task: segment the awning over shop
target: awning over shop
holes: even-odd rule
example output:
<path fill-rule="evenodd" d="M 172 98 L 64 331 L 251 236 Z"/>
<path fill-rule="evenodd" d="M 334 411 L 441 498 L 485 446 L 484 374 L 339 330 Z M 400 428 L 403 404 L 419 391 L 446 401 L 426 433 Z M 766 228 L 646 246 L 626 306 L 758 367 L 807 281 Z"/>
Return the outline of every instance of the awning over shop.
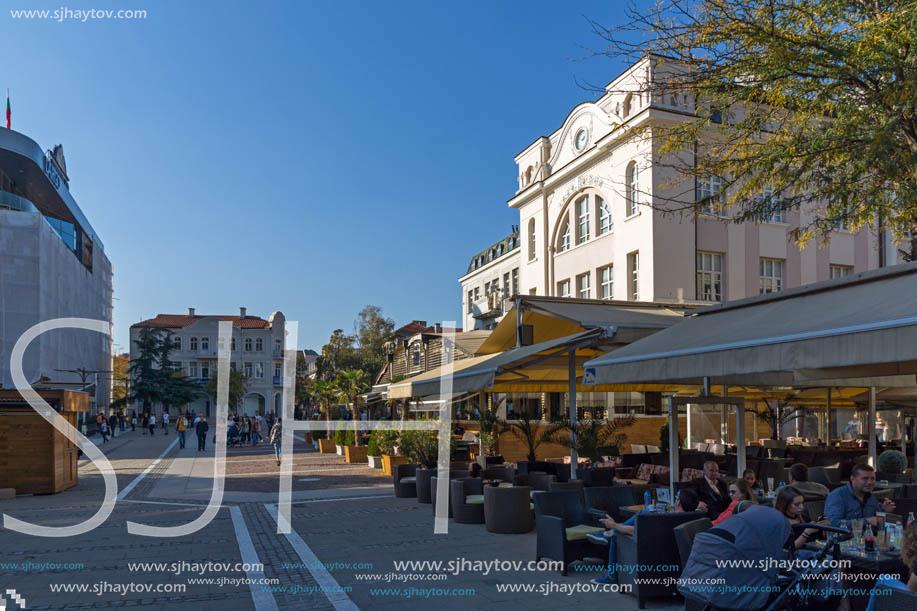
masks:
<path fill-rule="evenodd" d="M 585 384 L 660 383 L 700 384 L 706 376 L 711 384 L 741 384 L 759 386 L 889 386 L 914 385 L 917 368 L 917 262 L 858 274 L 846 279 L 823 282 L 703 309 L 676 325 L 586 363 Z"/>

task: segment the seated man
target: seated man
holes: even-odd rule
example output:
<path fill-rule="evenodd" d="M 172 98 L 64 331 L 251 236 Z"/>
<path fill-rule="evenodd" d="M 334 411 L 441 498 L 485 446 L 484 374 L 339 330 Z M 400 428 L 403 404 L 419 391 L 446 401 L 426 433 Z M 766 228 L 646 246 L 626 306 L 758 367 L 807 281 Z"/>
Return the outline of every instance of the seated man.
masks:
<path fill-rule="evenodd" d="M 872 494 L 876 479 L 874 467 L 863 464 L 857 464 L 852 469 L 849 483 L 832 491 L 827 497 L 825 505 L 825 513 L 832 526 L 839 526 L 841 520 L 864 519 L 875 527 L 876 523 L 876 514 L 879 509 L 886 512 L 893 512 L 896 504 L 890 499 L 886 498 L 880 503 Z"/>
<path fill-rule="evenodd" d="M 715 461 L 709 460 L 703 464 L 703 476 L 692 480 L 690 483 L 697 495 L 698 499 L 706 505 L 709 519 L 714 519 L 727 509 L 731 501 L 726 484 L 719 477 L 719 470 L 718 465 Z"/>
<path fill-rule="evenodd" d="M 831 491 L 825 486 L 817 482 L 810 482 L 808 479 L 808 468 L 805 464 L 797 463 L 791 466 L 788 473 L 789 484 L 801 494 L 805 501 L 816 501 L 825 500 Z M 778 488 L 777 493 L 781 490 L 783 488 Z"/>
<path fill-rule="evenodd" d="M 615 532 L 636 536 L 635 526 L 637 514 L 632 515 L 629 519 L 621 523 L 616 523 L 607 513 L 605 518 L 599 521 L 609 530 L 600 534 L 590 534 L 586 537 L 595 544 L 609 545 L 608 571 L 600 578 L 592 579 L 591 582 L 598 585 L 611 584 L 616 584 L 616 545 Z M 692 488 L 682 489 L 674 506 L 675 512 L 708 511 L 707 505 L 699 501 L 698 496 Z M 645 509 L 638 513 L 642 513 L 650 509 Z"/>

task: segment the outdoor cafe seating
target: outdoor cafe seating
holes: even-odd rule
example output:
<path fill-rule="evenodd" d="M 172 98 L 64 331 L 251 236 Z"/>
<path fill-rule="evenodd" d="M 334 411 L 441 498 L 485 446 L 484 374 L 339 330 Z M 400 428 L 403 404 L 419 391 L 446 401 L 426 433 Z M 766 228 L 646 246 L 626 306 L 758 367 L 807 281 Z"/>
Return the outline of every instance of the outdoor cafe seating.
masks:
<path fill-rule="evenodd" d="M 562 575 L 566 575 L 568 565 L 589 555 L 601 559 L 607 556 L 607 547 L 603 550 L 586 539 L 586 535 L 599 533 L 605 531 L 585 508 L 582 497 L 575 489 L 546 492 L 536 491 L 533 496 L 537 537 L 535 561 L 545 558 L 563 561 Z"/>

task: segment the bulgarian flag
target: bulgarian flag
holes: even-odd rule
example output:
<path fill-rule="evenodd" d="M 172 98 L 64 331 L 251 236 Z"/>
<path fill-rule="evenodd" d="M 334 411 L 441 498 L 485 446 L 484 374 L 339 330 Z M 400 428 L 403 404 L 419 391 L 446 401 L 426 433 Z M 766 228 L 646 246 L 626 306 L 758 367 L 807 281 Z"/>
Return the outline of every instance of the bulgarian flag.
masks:
<path fill-rule="evenodd" d="M 11 129 L 11 110 L 9 94 L 9 88 L 7 94 L 6 115 L 6 119 L 7 129 Z"/>

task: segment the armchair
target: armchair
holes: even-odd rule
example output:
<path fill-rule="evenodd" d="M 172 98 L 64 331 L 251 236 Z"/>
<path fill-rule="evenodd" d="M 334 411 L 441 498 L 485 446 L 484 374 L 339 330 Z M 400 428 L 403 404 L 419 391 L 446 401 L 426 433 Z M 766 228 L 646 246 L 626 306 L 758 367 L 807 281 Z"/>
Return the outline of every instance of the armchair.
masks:
<path fill-rule="evenodd" d="M 587 516 L 579 491 L 573 490 L 562 490 L 553 492 L 537 492 L 533 495 L 535 510 L 535 524 L 537 533 L 536 554 L 536 562 L 544 557 L 563 561 L 562 575 L 567 576 L 567 567 L 571 562 L 582 559 L 586 550 L 592 548 L 592 544 L 586 539 L 586 535 L 602 532 L 603 528 L 586 524 Z M 604 557 L 603 553 L 596 553 L 600 557 Z"/>
<path fill-rule="evenodd" d="M 623 566 L 630 565 L 639 565 L 641 569 L 645 567 L 659 568 L 659 566 L 674 567 L 675 570 L 657 571 L 640 570 L 632 572 L 618 571 L 618 585 L 628 584 L 632 586 L 632 593 L 636 596 L 639 609 L 644 609 L 646 598 L 657 596 L 670 596 L 676 593 L 675 582 L 680 575 L 679 564 L 680 558 L 674 535 L 674 527 L 704 517 L 703 512 L 682 512 L 674 513 L 653 512 L 637 514 L 634 535 L 618 535 L 617 548 L 617 563 Z M 672 585 L 666 585 L 666 578 L 671 578 Z M 661 581 L 657 583 L 646 583 L 653 579 Z"/>
<path fill-rule="evenodd" d="M 395 496 L 399 498 L 412 498 L 417 496 L 416 481 L 416 472 L 418 465 L 414 464 L 392 465 L 392 474 Z"/>
<path fill-rule="evenodd" d="M 533 520 L 530 496 L 531 488 L 526 486 L 512 487 L 505 487 L 485 486 L 484 491 L 484 514 L 486 527 L 489 532 L 510 534 L 531 532 L 533 526 Z"/>
<path fill-rule="evenodd" d="M 457 523 L 479 524 L 485 522 L 482 482 L 480 478 L 451 479 L 450 486 L 450 501 L 453 517 Z"/>

